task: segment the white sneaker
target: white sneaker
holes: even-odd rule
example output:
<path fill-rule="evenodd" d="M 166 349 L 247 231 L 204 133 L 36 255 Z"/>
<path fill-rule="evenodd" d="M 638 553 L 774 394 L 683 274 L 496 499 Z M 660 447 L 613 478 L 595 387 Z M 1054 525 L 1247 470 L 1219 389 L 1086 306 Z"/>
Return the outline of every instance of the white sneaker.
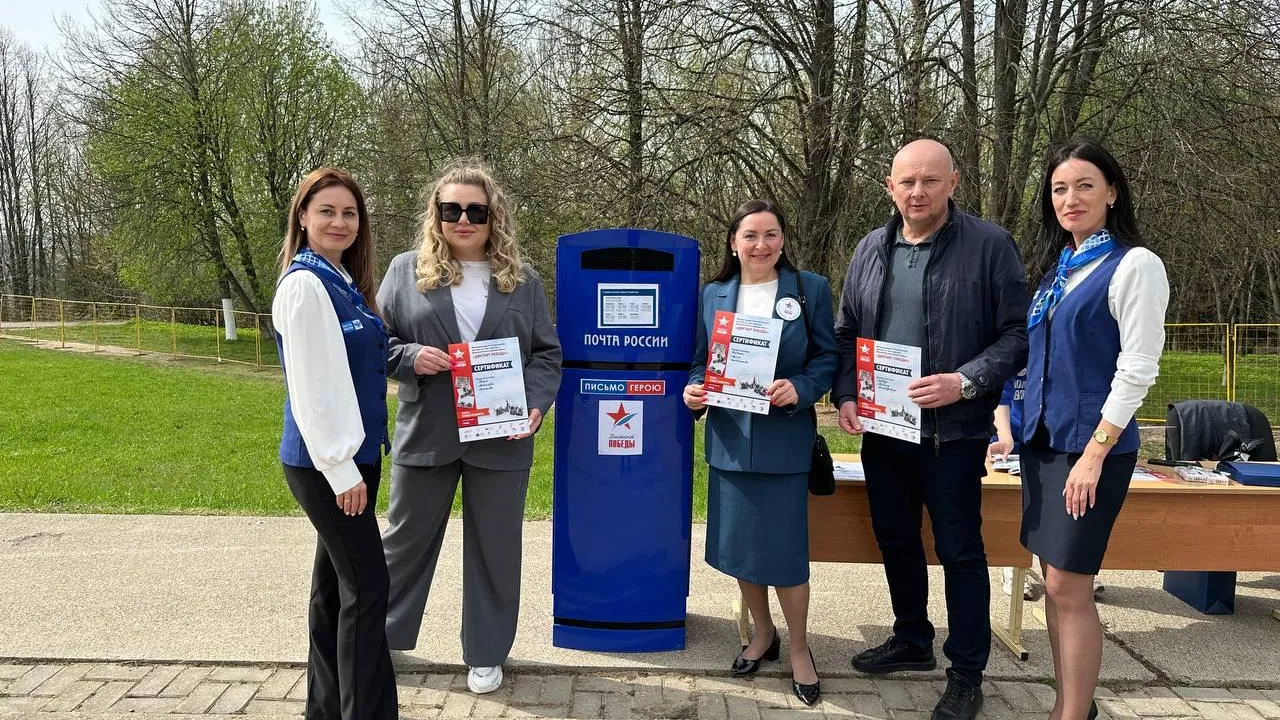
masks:
<path fill-rule="evenodd" d="M 467 680 L 468 687 L 474 694 L 483 694 L 493 692 L 501 686 L 503 679 L 503 673 L 501 665 L 494 667 L 473 667 L 469 669 Z"/>
<path fill-rule="evenodd" d="M 1004 568 L 1003 575 L 1003 590 L 1005 594 L 1012 595 L 1013 591 L 1012 586 L 1013 571 L 1012 568 Z M 1032 588 L 1030 572 L 1024 574 L 1023 596 L 1025 600 L 1030 600 L 1034 599 Z"/>

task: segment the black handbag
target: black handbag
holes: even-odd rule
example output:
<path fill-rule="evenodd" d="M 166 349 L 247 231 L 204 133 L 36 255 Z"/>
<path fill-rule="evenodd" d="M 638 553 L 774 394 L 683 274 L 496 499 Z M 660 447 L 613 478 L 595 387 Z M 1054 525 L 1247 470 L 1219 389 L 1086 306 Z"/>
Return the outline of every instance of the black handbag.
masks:
<path fill-rule="evenodd" d="M 808 486 L 810 494 L 820 496 L 831 495 L 835 492 L 834 463 L 824 436 L 820 433 L 816 433 L 811 455 L 811 465 L 808 475 Z M 817 426 L 816 411 L 813 411 L 816 430 Z"/>
<path fill-rule="evenodd" d="M 808 475 L 808 487 L 810 494 L 818 496 L 833 495 L 835 490 L 834 463 L 825 438 L 818 430 L 818 420 L 815 406 L 810 406 L 810 412 L 815 428 L 815 438 L 811 451 L 811 463 Z M 799 299 L 806 331 L 806 365 L 811 354 L 808 348 L 808 339 L 812 336 L 807 313 L 807 298 L 802 290 Z"/>

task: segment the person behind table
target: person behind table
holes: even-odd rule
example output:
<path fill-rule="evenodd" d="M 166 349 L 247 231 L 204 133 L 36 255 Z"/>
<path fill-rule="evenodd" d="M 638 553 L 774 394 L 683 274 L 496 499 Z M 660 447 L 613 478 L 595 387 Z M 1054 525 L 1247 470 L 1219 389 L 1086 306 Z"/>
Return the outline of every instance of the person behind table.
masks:
<path fill-rule="evenodd" d="M 857 246 L 844 283 L 836 330 L 842 364 L 833 385 L 842 429 L 854 435 L 864 432 L 856 407 L 858 389 L 856 354 L 859 337 L 920 347 L 922 377 L 908 384 L 908 397 L 921 409 L 919 443 L 874 434 L 863 435 L 862 457 L 873 530 L 882 553 L 895 621 L 890 639 L 853 657 L 853 666 L 863 673 L 934 669 L 934 629 L 928 618 L 927 566 L 921 534 L 922 506 L 929 508 L 937 554 L 944 568 L 949 635 L 943 649 L 950 662 L 947 687 L 931 715 L 936 720 L 972 720 L 982 703 L 982 679 L 990 653 L 989 578 L 981 530 L 981 481 L 985 474 L 984 458 L 998 389 L 1026 363 L 1025 315 L 1028 299 L 1025 270 L 1011 235 L 1000 227 L 957 210 L 950 199 L 959 179 L 947 147 L 929 139 L 906 144 L 896 155 L 886 182 L 897 210 L 886 226 L 871 231 Z"/>
<path fill-rule="evenodd" d="M 816 428 L 810 408 L 827 393 L 837 362 L 828 282 L 818 275 L 796 270 L 784 253 L 786 218 L 770 200 L 750 200 L 739 207 L 730 221 L 721 269 L 702 291 L 694 360 L 684 395 L 685 404 L 697 415 L 707 414 L 705 453 L 709 467 L 706 562 L 736 579 L 756 624 L 754 636 L 735 658 L 730 669 L 734 678 L 756 674 L 762 661 L 779 659 L 780 636 L 769 609 L 768 588 L 774 586 L 788 627 L 793 692 L 803 704 L 812 705 L 820 699 L 820 683 L 808 644 L 807 619 L 809 600 L 808 523 L 808 472 Z M 708 344 L 717 310 L 783 320 L 774 379 L 766 391 L 770 406 L 768 415 L 707 406 L 703 379 L 707 369 Z"/>
<path fill-rule="evenodd" d="M 561 352 L 539 274 L 521 258 L 512 208 L 504 192 L 482 165 L 468 160 L 446 170 L 426 195 L 418 249 L 394 257 L 377 295 L 391 334 L 390 373 L 399 381 L 387 529 L 384 538 L 391 581 L 386 633 L 392 649 L 414 649 L 458 483 L 462 483 L 463 525 L 463 597 L 461 636 L 469 690 L 475 693 L 493 692 L 503 684 L 502 668 L 514 641 L 519 610 L 523 518 L 536 434 L 556 395 L 561 375 Z M 447 348 L 449 344 L 504 338 L 518 339 L 530 430 L 516 435 L 461 443 L 455 421 L 455 401 Z M 474 387 L 466 402 L 475 406 Z"/>
<path fill-rule="evenodd" d="M 1006 383 L 993 418 L 996 434 L 992 436 L 988 450 L 988 460 L 1006 460 L 1012 455 L 1019 455 L 1021 446 L 1021 437 L 1023 401 L 1026 384 L 1026 368 Z M 1033 556 L 1031 569 L 1024 575 L 1023 592 L 1024 599 L 1029 600 L 1034 598 L 1032 579 L 1039 559 Z M 1004 568 L 1002 588 L 1005 594 L 1013 594 L 1013 568 Z M 1095 574 L 1092 584 L 1095 596 L 1100 595 L 1106 588 Z"/>
<path fill-rule="evenodd" d="M 287 485 L 318 533 L 308 617 L 309 641 L 305 713 L 308 718 L 370 719 L 397 718 L 397 686 L 384 630 L 388 580 L 382 542 L 374 512 L 380 478 L 381 455 L 387 439 L 386 378 L 387 336 L 372 293 L 375 252 L 363 193 L 350 174 L 323 166 L 303 178 L 291 203 L 286 238 L 281 252 L 282 269 L 272 306 L 272 317 L 287 388 L 280 456 Z"/>
<path fill-rule="evenodd" d="M 1041 264 L 1046 270 L 1028 313 L 1029 355 L 1020 458 L 1023 493 L 1022 543 L 1039 558 L 1046 586 L 1046 619 L 1055 662 L 1056 702 L 1050 717 L 1065 720 L 1096 717 L 1097 707 L 1092 701 L 1100 667 L 1103 635 L 1090 582 L 1101 566 L 1112 528 L 1124 501 L 1136 462 L 1140 439 L 1134 415 L 1158 375 L 1169 290 L 1164 264 L 1144 243 L 1136 223 L 1129 185 L 1116 159 L 1100 143 L 1076 138 L 1050 152 L 1041 188 Z"/>

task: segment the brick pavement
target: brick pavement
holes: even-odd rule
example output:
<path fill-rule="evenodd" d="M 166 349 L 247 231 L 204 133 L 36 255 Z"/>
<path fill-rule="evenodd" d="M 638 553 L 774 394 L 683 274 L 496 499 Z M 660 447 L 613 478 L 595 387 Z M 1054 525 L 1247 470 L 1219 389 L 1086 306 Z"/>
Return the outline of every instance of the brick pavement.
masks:
<path fill-rule="evenodd" d="M 945 681 L 877 679 L 846 677 L 823 679 L 823 701 L 814 709 L 805 708 L 789 693 L 789 679 L 775 676 L 744 681 L 702 675 L 615 673 L 572 674 L 555 670 L 549 673 L 510 673 L 499 692 L 477 697 L 466 689 L 464 674 L 401 672 L 398 677 L 402 718 L 602 718 L 609 719 L 678 718 L 688 720 L 771 720 L 824 716 L 883 720 L 927 720 Z M 193 716 L 283 717 L 301 715 L 306 689 L 304 671 L 298 667 L 104 663 L 32 663 L 16 661 L 0 665 L 0 719 L 10 715 L 52 719 L 64 714 L 78 718 Z M 1098 697 L 1103 719 L 1140 720 L 1147 718 L 1203 718 L 1207 720 L 1280 720 L 1280 689 L 1236 689 L 1150 686 L 1117 691 L 1099 688 Z M 994 681 L 986 683 L 983 716 L 995 720 L 1043 720 L 1053 703 L 1053 690 L 1049 684 Z"/>

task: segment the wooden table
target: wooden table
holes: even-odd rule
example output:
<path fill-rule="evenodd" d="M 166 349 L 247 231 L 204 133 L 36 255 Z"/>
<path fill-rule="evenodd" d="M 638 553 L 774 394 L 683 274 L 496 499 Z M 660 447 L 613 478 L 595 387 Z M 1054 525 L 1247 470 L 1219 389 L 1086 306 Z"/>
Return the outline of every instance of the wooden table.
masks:
<path fill-rule="evenodd" d="M 1112 534 L 1103 566 L 1108 569 L 1223 571 L 1280 571 L 1280 489 L 1238 485 L 1206 486 L 1167 480 L 1134 480 Z M 1029 652 L 1021 645 L 1023 625 L 1023 584 L 1032 556 L 1020 543 L 1022 500 L 1020 477 L 1001 472 L 989 472 L 982 482 L 982 532 L 989 566 L 1015 569 L 1007 625 L 992 624 L 992 632 L 1017 658 L 1026 660 Z M 835 495 L 809 498 L 810 560 L 820 562 L 883 563 L 872 527 L 864 481 L 837 480 Z M 733 603 L 743 645 L 747 643 L 746 610 L 740 597 Z M 927 512 L 923 521 L 924 546 L 930 564 L 937 564 Z M 835 455 L 837 461 L 860 462 L 858 455 Z M 1173 477 L 1172 468 L 1155 468 L 1157 472 Z"/>

